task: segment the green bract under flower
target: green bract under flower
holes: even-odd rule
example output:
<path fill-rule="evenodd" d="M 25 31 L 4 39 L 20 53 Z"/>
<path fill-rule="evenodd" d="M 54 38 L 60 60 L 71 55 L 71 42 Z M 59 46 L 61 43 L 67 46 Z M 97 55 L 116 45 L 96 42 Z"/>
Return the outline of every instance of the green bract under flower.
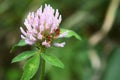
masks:
<path fill-rule="evenodd" d="M 60 34 L 60 30 L 59 26 L 61 22 L 62 19 L 60 13 L 59 15 L 58 9 L 54 10 L 50 5 L 45 4 L 45 7 L 42 11 L 42 6 L 35 12 L 30 12 L 25 20 L 24 25 L 26 26 L 27 30 L 24 31 L 22 27 L 20 27 L 20 29 L 22 33 L 21 38 L 24 39 L 27 44 L 32 45 L 36 43 L 39 43 L 41 46 L 50 47 L 52 42 L 53 42 L 54 46 L 60 47 L 64 47 L 65 43 L 66 42 L 60 43 L 54 43 L 53 41 L 56 39 L 64 37 L 67 33 L 68 32 L 66 32 L 62 34 Z"/>

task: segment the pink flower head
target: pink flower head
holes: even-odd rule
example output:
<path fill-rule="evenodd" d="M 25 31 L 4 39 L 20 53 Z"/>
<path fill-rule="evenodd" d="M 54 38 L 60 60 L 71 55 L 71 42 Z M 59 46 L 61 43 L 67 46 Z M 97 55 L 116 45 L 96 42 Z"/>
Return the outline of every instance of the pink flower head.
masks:
<path fill-rule="evenodd" d="M 60 35 L 60 31 L 59 24 L 60 24 L 62 19 L 61 20 L 61 15 L 59 14 L 58 9 L 54 10 L 50 5 L 45 4 L 45 7 L 42 11 L 42 6 L 35 12 L 30 12 L 25 20 L 24 25 L 25 25 L 27 29 L 25 32 L 21 26 L 20 29 L 22 33 L 21 38 L 24 39 L 27 44 L 32 45 L 36 43 L 39 43 L 41 46 L 50 47 L 53 41 L 54 40 L 58 38 L 63 37 L 66 33 L 62 35 Z M 66 44 L 64 43 L 55 43 L 54 45 L 60 47 L 62 47 Z"/>

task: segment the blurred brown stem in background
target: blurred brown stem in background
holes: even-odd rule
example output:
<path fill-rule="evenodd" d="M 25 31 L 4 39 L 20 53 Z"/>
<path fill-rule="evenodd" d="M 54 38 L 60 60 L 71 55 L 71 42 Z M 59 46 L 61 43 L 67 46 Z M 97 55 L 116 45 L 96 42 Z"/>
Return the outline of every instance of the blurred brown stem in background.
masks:
<path fill-rule="evenodd" d="M 108 34 L 111 29 L 115 19 L 117 10 L 119 5 L 120 0 L 111 0 L 111 2 L 108 8 L 108 10 L 106 14 L 105 19 L 103 23 L 102 28 L 95 34 L 91 37 L 90 37 L 89 41 L 90 45 L 94 47 L 96 45 Z"/>
<path fill-rule="evenodd" d="M 92 34 L 94 35 L 90 37 L 89 42 L 90 48 L 89 52 L 89 56 L 93 69 L 95 69 L 97 71 L 101 70 L 102 67 L 100 58 L 99 57 L 97 54 L 97 53 L 93 48 L 107 35 L 110 31 L 114 22 L 116 16 L 117 8 L 118 10 L 120 0 L 111 0 L 110 4 L 107 11 L 103 24 L 100 30 L 94 34 Z M 99 80 L 99 76 L 95 76 L 98 74 L 96 73 L 95 73 L 92 78 L 92 80 Z"/>

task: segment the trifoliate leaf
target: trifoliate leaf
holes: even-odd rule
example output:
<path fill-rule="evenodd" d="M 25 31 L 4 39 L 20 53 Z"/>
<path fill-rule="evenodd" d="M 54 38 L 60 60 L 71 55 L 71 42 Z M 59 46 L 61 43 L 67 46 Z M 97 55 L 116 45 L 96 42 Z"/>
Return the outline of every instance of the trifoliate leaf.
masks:
<path fill-rule="evenodd" d="M 79 40 L 81 40 L 80 36 L 75 32 L 71 30 L 61 28 L 60 30 L 60 34 L 65 33 L 63 32 L 67 32 L 67 35 L 63 36 L 67 38 L 68 38 L 73 36 Z"/>
<path fill-rule="evenodd" d="M 21 46 L 19 47 L 27 45 L 24 40 L 21 40 L 17 43 L 19 44 L 15 44 L 10 51 L 10 54 L 14 49 L 15 51 L 16 47 Z"/>
<path fill-rule="evenodd" d="M 39 67 L 40 62 L 40 58 L 39 54 L 37 54 L 35 55 L 27 61 L 25 65 L 24 66 L 24 70 L 23 74 L 21 78 L 21 80 L 29 80 L 34 76 L 37 71 Z"/>
<path fill-rule="evenodd" d="M 64 64 L 56 57 L 52 56 L 42 53 L 41 55 L 43 59 L 47 62 L 52 65 L 60 68 L 64 68 Z"/>
<path fill-rule="evenodd" d="M 19 54 L 19 55 L 12 59 L 12 63 L 16 62 L 27 59 L 28 58 L 34 55 L 35 53 L 36 55 L 36 51 L 26 51 Z"/>

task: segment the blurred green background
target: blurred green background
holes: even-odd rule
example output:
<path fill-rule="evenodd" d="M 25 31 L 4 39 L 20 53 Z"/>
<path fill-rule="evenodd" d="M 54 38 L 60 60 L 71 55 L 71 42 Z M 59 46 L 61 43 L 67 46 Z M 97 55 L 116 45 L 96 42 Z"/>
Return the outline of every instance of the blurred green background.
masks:
<path fill-rule="evenodd" d="M 65 69 L 60 69 L 56 67 L 54 67 L 48 64 L 47 65 L 46 67 L 45 80 L 120 80 L 120 4 L 119 6 L 120 1 L 118 0 L 0 0 L 0 80 L 20 80 L 20 77 L 23 71 L 22 72 L 22 67 L 25 61 L 20 62 L 11 64 L 11 62 L 12 58 L 19 54 L 20 52 L 31 49 L 31 47 L 30 46 L 26 46 L 21 48 L 18 48 L 17 50 L 10 54 L 10 50 L 12 46 L 20 40 L 20 35 L 21 33 L 19 27 L 23 26 L 24 20 L 29 12 L 32 11 L 36 11 L 40 6 L 46 4 L 44 3 L 50 4 L 53 8 L 58 9 L 62 16 L 62 22 L 60 27 L 73 30 L 81 36 L 82 40 L 80 41 L 76 40 L 75 38 L 65 39 L 64 40 L 68 44 L 63 48 L 53 48 L 49 50 L 48 51 L 49 54 L 57 56 L 64 64 L 65 65 Z M 37 80 L 33 78 L 32 80 Z M 98 42 L 95 41 L 98 39 Z"/>

